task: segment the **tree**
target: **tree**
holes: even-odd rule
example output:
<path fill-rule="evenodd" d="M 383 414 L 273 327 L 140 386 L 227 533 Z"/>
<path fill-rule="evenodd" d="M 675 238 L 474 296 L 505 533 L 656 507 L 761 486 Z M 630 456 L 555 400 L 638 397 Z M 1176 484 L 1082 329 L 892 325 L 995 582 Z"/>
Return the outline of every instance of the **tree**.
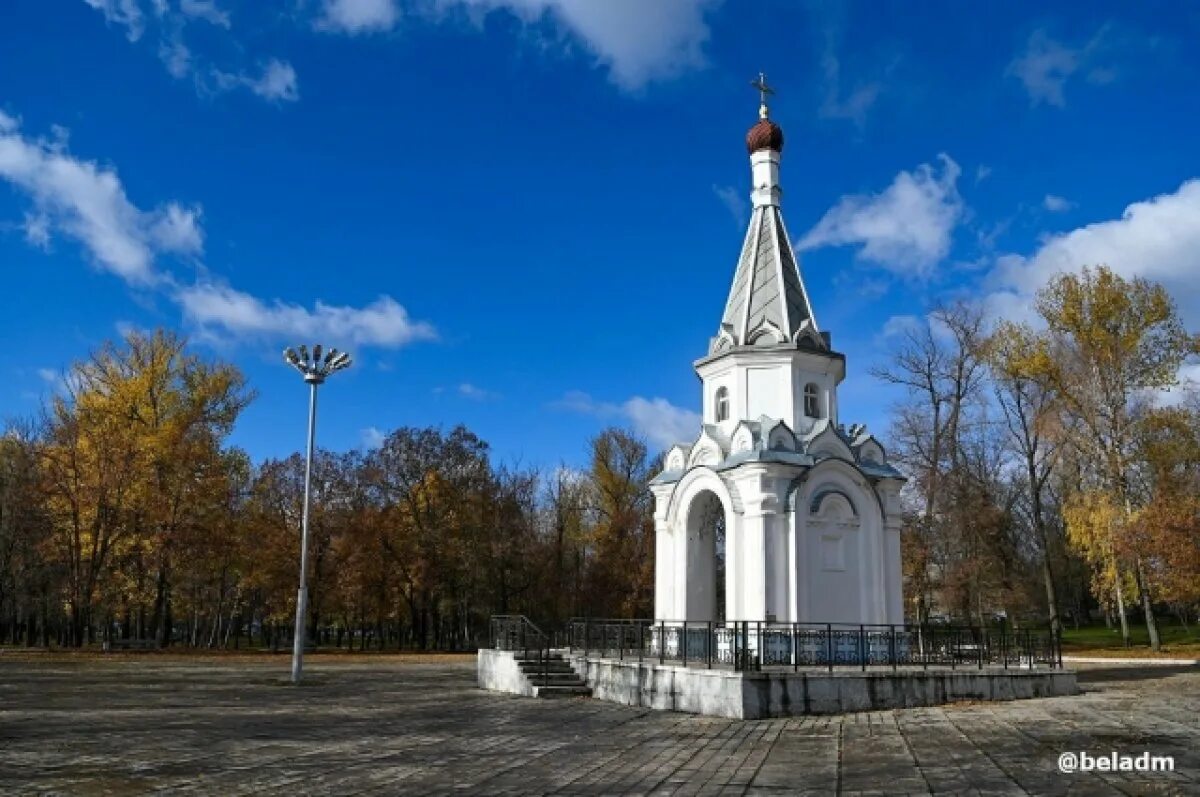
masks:
<path fill-rule="evenodd" d="M 1200 350 L 1200 342 L 1185 331 L 1171 298 L 1163 287 L 1140 278 L 1126 280 L 1104 265 L 1075 274 L 1060 274 L 1039 291 L 1036 308 L 1048 326 L 1054 357 L 1044 358 L 1040 375 L 1060 399 L 1075 444 L 1096 469 L 1103 489 L 1121 512 L 1113 533 L 1119 535 L 1130 529 L 1135 510 L 1131 482 L 1135 452 L 1137 403 L 1148 390 L 1160 390 L 1175 385 L 1178 371 L 1188 356 Z M 1143 552 L 1133 548 L 1128 559 L 1153 650 L 1160 647 L 1153 607 L 1149 574 Z M 1084 501 L 1097 512 L 1106 503 L 1097 498 Z M 1123 600 L 1119 587 L 1115 593 L 1119 602 Z"/>
<path fill-rule="evenodd" d="M 253 398 L 240 372 L 231 365 L 206 362 L 187 352 L 184 339 L 160 330 L 152 334 L 131 333 L 119 344 L 107 343 L 86 359 L 74 365 L 66 377 L 67 394 L 55 397 L 48 413 L 46 439 L 39 451 L 52 530 L 51 553 L 66 569 L 71 642 L 85 644 L 98 600 L 105 592 L 114 560 L 152 559 L 155 572 L 154 626 L 161 646 L 171 639 L 171 574 L 177 533 L 207 507 L 203 489 L 220 469 L 221 446 L 241 410 Z"/>
<path fill-rule="evenodd" d="M 1046 381 L 1038 378 L 1038 374 L 1045 371 L 1050 354 L 1045 342 L 1026 326 L 1003 321 L 988 339 L 985 351 L 991 370 L 993 392 L 1003 415 L 1010 442 L 1023 468 L 1027 517 L 1037 543 L 1050 623 L 1054 634 L 1062 631 L 1053 570 L 1050 536 L 1045 503 L 1048 484 L 1058 458 L 1060 438 L 1058 424 L 1058 395 Z"/>

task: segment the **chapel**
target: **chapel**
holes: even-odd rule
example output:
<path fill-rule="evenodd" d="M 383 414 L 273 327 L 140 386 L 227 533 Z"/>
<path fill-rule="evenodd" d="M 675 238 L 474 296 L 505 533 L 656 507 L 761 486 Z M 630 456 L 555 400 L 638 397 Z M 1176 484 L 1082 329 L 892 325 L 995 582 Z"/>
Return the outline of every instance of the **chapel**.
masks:
<path fill-rule="evenodd" d="M 761 76 L 754 85 L 760 92 L 759 118 L 745 136 L 751 169 L 752 213 L 720 321 L 704 355 L 693 362 L 702 390 L 702 424 L 696 439 L 673 446 L 667 453 L 664 471 L 653 478 L 656 538 L 655 619 L 661 621 L 767 621 L 797 623 L 898 624 L 903 622 L 900 539 L 902 474 L 888 464 L 885 449 L 861 424 L 846 426 L 839 419 L 837 388 L 846 376 L 846 357 L 834 349 L 831 334 L 819 326 L 781 212 L 780 162 L 784 146 L 783 130 L 770 117 L 767 101 L 772 91 Z"/>

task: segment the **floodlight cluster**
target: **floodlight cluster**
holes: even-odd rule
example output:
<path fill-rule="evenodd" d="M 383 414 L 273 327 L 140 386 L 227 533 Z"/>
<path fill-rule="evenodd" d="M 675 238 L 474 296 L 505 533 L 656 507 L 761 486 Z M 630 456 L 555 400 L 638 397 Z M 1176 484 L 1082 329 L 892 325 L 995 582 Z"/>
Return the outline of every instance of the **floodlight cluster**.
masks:
<path fill-rule="evenodd" d="M 307 346 L 301 345 L 295 349 L 289 347 L 283 352 L 285 361 L 294 367 L 303 375 L 306 382 L 320 384 L 332 373 L 348 367 L 351 363 L 350 355 L 335 348 L 331 348 L 324 352 L 320 343 L 312 347 L 311 355 Z"/>

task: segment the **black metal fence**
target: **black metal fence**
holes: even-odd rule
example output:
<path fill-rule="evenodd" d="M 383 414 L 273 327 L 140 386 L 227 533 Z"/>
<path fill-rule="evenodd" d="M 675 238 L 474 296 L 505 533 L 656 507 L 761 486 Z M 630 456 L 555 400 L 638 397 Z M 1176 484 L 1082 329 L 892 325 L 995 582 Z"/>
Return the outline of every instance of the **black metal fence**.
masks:
<path fill-rule="evenodd" d="M 551 645 L 602 657 L 706 667 L 730 667 L 738 671 L 824 667 L 832 671 L 835 666 L 860 668 L 939 667 L 1062 668 L 1061 639 L 1047 629 L 1014 629 L 932 625 L 891 625 L 741 621 L 675 621 L 571 619 L 561 637 L 549 641 Z"/>

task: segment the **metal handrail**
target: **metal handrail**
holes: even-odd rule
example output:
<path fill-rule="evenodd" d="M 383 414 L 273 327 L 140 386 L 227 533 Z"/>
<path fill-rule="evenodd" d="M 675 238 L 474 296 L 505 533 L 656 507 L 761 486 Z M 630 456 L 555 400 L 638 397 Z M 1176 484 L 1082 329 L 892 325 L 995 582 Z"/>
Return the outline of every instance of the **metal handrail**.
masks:
<path fill-rule="evenodd" d="M 706 621 L 574 618 L 566 623 L 565 647 L 621 658 L 655 658 L 661 664 L 671 661 L 708 667 L 730 665 L 736 670 L 761 669 L 765 666 L 826 666 L 831 672 L 835 665 L 887 666 L 896 671 L 900 665 L 923 667 L 997 666 L 1007 669 L 1014 660 L 1018 667 L 1046 666 L 1061 670 L 1061 637 L 1052 630 L 985 628 L 976 626 L 828 623 L 802 623 L 746 620 Z"/>
<path fill-rule="evenodd" d="M 549 684 L 549 664 L 551 637 L 524 615 L 494 615 L 491 619 L 490 628 L 491 634 L 490 647 L 501 650 L 521 650 L 526 660 L 530 659 L 531 649 L 536 649 L 538 662 L 542 670 L 542 685 Z M 531 648 L 530 642 L 536 642 L 536 647 Z M 513 639 L 514 633 L 517 639 Z"/>

